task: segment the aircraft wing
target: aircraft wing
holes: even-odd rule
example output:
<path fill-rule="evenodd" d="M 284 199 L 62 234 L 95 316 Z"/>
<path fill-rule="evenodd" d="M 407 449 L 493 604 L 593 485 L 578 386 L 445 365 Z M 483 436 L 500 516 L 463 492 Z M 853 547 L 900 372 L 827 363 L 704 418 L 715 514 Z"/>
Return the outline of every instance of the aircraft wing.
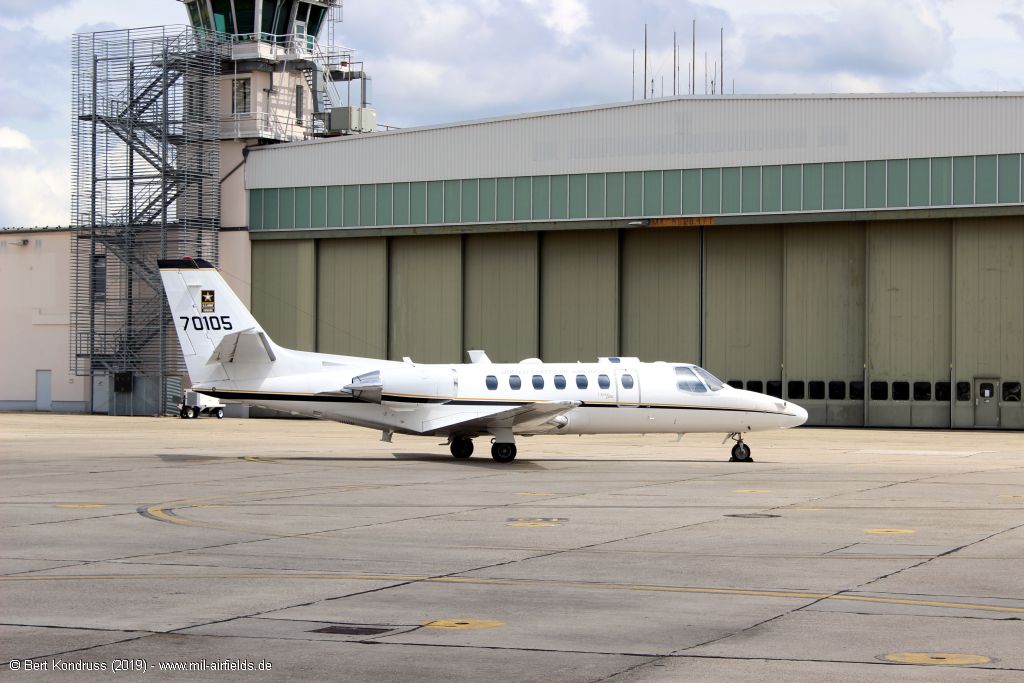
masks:
<path fill-rule="evenodd" d="M 532 431 L 539 428 L 581 405 L 579 401 L 550 401 L 527 404 L 506 409 L 498 408 L 490 412 L 463 413 L 425 422 L 423 431 L 428 433 L 442 431 L 448 433 L 460 433 L 465 434 L 484 433 L 493 427 L 505 427 L 519 433 Z"/>

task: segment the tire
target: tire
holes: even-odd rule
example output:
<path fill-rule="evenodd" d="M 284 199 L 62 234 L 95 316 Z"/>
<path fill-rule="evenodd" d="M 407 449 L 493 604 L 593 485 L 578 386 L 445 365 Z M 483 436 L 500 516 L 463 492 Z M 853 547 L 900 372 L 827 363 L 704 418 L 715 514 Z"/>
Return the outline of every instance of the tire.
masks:
<path fill-rule="evenodd" d="M 199 410 L 195 406 L 187 408 L 187 417 L 191 419 L 196 419 L 199 415 Z"/>
<path fill-rule="evenodd" d="M 492 458 L 496 461 L 502 463 L 511 462 L 516 458 L 517 450 L 515 443 L 497 442 L 492 445 L 491 452 Z"/>
<path fill-rule="evenodd" d="M 219 419 L 223 419 L 224 415 L 224 409 L 222 408 L 217 408 L 214 413 L 216 418 Z"/>
<path fill-rule="evenodd" d="M 450 451 L 454 458 L 461 459 L 466 459 L 470 457 L 474 450 L 474 444 L 471 439 L 463 437 L 459 437 L 452 440 L 450 444 Z"/>
<path fill-rule="evenodd" d="M 731 454 L 731 460 L 741 462 L 751 462 L 752 460 L 750 447 L 743 443 L 736 443 L 732 449 Z"/>

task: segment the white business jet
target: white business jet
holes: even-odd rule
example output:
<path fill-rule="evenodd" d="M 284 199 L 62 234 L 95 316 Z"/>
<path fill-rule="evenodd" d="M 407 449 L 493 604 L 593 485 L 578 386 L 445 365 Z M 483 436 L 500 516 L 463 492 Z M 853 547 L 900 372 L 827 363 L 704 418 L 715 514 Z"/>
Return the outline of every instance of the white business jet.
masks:
<path fill-rule="evenodd" d="M 542 434 L 684 433 L 691 432 L 723 433 L 736 442 L 730 454 L 733 461 L 751 461 L 751 450 L 742 438 L 746 432 L 797 427 L 807 420 L 807 411 L 791 402 L 727 386 L 703 368 L 688 363 L 640 362 L 637 358 L 617 357 L 600 358 L 597 363 L 546 363 L 534 358 L 511 364 L 491 362 L 483 351 L 470 351 L 471 364 L 418 364 L 407 358 L 401 362 L 285 349 L 274 343 L 210 263 L 197 259 L 159 260 L 161 276 L 193 387 L 196 391 L 218 399 L 382 430 L 382 439 L 389 442 L 393 433 L 446 437 L 454 458 L 469 458 L 474 450 L 473 438 L 490 434 L 492 459 L 505 463 L 516 458 L 515 437 Z"/>

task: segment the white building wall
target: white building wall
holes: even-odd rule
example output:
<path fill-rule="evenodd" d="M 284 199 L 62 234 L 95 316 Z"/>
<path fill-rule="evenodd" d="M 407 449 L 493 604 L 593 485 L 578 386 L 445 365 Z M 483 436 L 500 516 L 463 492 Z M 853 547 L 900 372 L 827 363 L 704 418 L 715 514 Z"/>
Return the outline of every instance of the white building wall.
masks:
<path fill-rule="evenodd" d="M 252 152 L 246 165 L 247 188 L 330 185 L 489 177 L 845 161 L 986 154 L 1024 151 L 1024 93 L 677 97 L 311 141 L 265 147 Z"/>
<path fill-rule="evenodd" d="M 0 410 L 36 410 L 36 370 L 51 370 L 52 411 L 85 411 L 88 397 L 88 378 L 73 376 L 69 370 L 69 340 L 70 308 L 69 304 L 70 232 L 66 230 L 42 230 L 38 231 L 0 231 L 0 321 Z"/>

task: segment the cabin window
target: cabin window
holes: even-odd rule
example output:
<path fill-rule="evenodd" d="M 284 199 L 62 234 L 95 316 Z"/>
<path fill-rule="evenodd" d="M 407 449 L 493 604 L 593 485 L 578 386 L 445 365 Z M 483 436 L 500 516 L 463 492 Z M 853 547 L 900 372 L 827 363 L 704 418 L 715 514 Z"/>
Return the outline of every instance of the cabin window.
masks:
<path fill-rule="evenodd" d="M 888 400 L 888 383 L 883 381 L 873 381 L 870 385 L 870 398 L 874 401 L 881 401 Z"/>
<path fill-rule="evenodd" d="M 496 376 L 490 375 L 486 377 L 486 385 L 487 389 L 492 390 L 497 390 L 498 386 L 498 380 Z"/>
<path fill-rule="evenodd" d="M 820 400 L 825 398 L 825 383 L 822 381 L 810 381 L 808 384 L 808 398 L 814 400 Z"/>
<path fill-rule="evenodd" d="M 935 382 L 935 392 L 934 396 L 936 401 L 949 402 L 951 398 L 951 383 L 947 381 Z"/>
<path fill-rule="evenodd" d="M 797 400 L 805 398 L 804 383 L 805 382 L 793 380 L 788 382 L 788 389 L 787 393 L 789 399 Z"/>
<path fill-rule="evenodd" d="M 892 396 L 893 400 L 910 400 L 910 386 L 909 382 L 903 381 L 897 381 L 892 383 Z"/>
<path fill-rule="evenodd" d="M 764 388 L 763 381 L 759 380 L 751 380 L 746 382 L 746 389 L 749 391 L 759 393 L 764 393 Z"/>
<path fill-rule="evenodd" d="M 862 401 L 864 398 L 864 381 L 851 381 L 849 385 L 849 394 L 851 400 Z"/>
<path fill-rule="evenodd" d="M 705 393 L 707 389 L 690 367 L 676 367 L 675 372 L 676 374 L 677 388 L 683 391 L 694 393 Z"/>
<path fill-rule="evenodd" d="M 1002 385 L 1002 395 L 1003 401 L 1010 402 L 1021 402 L 1021 383 L 1014 381 L 1012 382 L 1004 382 Z"/>
<path fill-rule="evenodd" d="M 782 398 L 782 380 L 769 380 L 767 383 L 766 393 L 771 396 L 777 398 Z"/>
<path fill-rule="evenodd" d="M 554 375 L 554 385 L 556 389 L 562 390 L 566 388 L 566 380 L 564 375 Z"/>
<path fill-rule="evenodd" d="M 932 398 L 932 386 L 930 382 L 924 382 L 918 381 L 913 383 L 913 399 L 916 401 L 930 401 Z"/>
<path fill-rule="evenodd" d="M 579 389 L 588 389 L 588 380 L 587 376 L 579 373 L 576 377 L 576 384 Z"/>
<path fill-rule="evenodd" d="M 601 373 L 598 377 L 598 384 L 601 389 L 609 389 L 611 385 L 610 382 L 609 376 Z"/>
<path fill-rule="evenodd" d="M 521 378 L 517 375 L 511 375 L 509 378 L 509 384 L 511 389 L 516 390 L 520 390 L 522 385 Z"/>
<path fill-rule="evenodd" d="M 539 390 L 543 389 L 545 384 L 543 376 L 539 375 L 534 375 L 532 378 L 532 384 L 533 388 Z"/>
<path fill-rule="evenodd" d="M 846 384 L 842 381 L 830 381 L 828 385 L 828 398 L 831 400 L 846 400 Z"/>
<path fill-rule="evenodd" d="M 708 371 L 703 368 L 695 366 L 693 369 L 704 381 L 707 386 L 712 392 L 717 391 L 723 388 L 724 384 L 722 381 Z"/>
<path fill-rule="evenodd" d="M 623 374 L 620 379 L 623 388 L 628 389 L 632 389 L 634 386 L 634 380 L 631 374 Z"/>

